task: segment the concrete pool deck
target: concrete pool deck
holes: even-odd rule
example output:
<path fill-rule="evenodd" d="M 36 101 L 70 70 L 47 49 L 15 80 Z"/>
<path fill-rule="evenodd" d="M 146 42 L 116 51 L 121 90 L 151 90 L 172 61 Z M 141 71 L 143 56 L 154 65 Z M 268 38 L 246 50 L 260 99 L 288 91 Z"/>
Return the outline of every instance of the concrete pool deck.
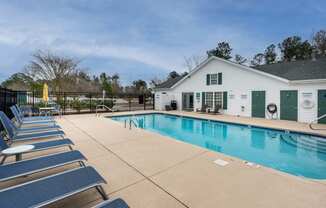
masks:
<path fill-rule="evenodd" d="M 185 143 L 148 131 L 134 128 L 131 130 L 124 128 L 123 124 L 103 117 L 97 117 L 93 114 L 79 115 L 64 116 L 57 120 L 66 133 L 67 137 L 72 139 L 75 144 L 74 149 L 80 150 L 88 159 L 88 164 L 94 166 L 108 182 L 104 187 L 110 197 L 123 197 L 132 208 L 203 207 L 291 207 L 314 208 L 326 206 L 326 181 L 311 180 L 290 175 L 273 169 L 246 165 L 243 160 Z M 262 119 L 253 119 L 238 117 L 209 115 L 187 112 L 170 112 L 175 114 L 214 119 L 253 125 L 259 125 L 276 128 L 283 128 L 291 130 L 310 131 L 306 124 L 284 121 L 273 121 Z M 89 207 L 101 201 L 99 194 L 92 190 L 52 205 L 51 207 Z M 0 188 L 50 174 L 46 172 L 2 184 Z M 228 166 L 220 167 L 213 162 L 217 159 L 222 159 L 229 162 Z M 115 115 L 130 114 L 130 112 L 124 113 L 112 113 Z M 326 131 L 320 131 L 316 133 L 326 135 Z M 63 168 L 51 171 L 58 172 Z M 70 165 L 63 169 L 71 168 Z M 326 128 L 326 126 L 320 125 L 320 127 Z"/>

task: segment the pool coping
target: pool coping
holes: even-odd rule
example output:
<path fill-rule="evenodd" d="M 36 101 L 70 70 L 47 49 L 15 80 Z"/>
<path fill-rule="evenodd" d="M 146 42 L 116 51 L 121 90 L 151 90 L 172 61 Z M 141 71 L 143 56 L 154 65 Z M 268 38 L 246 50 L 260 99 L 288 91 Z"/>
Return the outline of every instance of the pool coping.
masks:
<path fill-rule="evenodd" d="M 245 124 L 238 122 L 233 122 L 227 121 L 211 118 L 204 118 L 198 117 L 194 115 L 181 115 L 173 113 L 163 112 L 158 112 L 155 111 L 151 112 L 144 112 L 128 114 L 128 113 L 121 115 L 109 115 L 103 116 L 107 118 L 118 117 L 130 116 L 139 115 L 147 115 L 154 114 L 171 115 L 183 118 L 182 117 L 195 119 L 207 121 L 212 121 L 216 122 L 221 123 L 236 125 L 247 127 L 251 127 L 268 130 L 273 130 L 282 131 L 286 133 L 294 133 L 301 134 L 309 136 L 315 136 L 320 137 L 326 140 L 326 135 L 325 135 L 318 133 L 304 131 L 300 131 L 287 128 L 267 127 L 262 125 L 250 124 Z"/>

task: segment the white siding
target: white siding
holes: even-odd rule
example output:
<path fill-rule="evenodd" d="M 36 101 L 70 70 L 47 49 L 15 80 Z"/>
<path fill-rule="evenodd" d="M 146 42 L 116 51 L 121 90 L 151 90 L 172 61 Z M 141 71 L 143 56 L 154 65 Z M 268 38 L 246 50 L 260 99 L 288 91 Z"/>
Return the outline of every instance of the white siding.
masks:
<path fill-rule="evenodd" d="M 266 106 L 270 103 L 275 103 L 278 107 L 279 112 L 280 110 L 280 90 L 298 90 L 298 121 L 305 122 L 309 122 L 317 117 L 317 89 L 326 89 L 326 83 L 318 84 L 302 84 L 290 85 L 280 80 L 250 71 L 229 63 L 213 59 L 200 69 L 173 89 L 168 91 L 169 97 L 170 98 L 177 100 L 179 111 L 181 108 L 181 92 L 199 92 L 228 91 L 228 109 L 224 112 L 225 114 L 245 116 L 251 116 L 251 91 L 259 91 L 261 90 L 266 92 Z M 206 85 L 206 75 L 217 73 L 222 71 L 223 77 L 222 85 Z M 314 107 L 310 109 L 304 109 L 301 104 L 304 100 L 303 93 L 311 93 L 311 97 L 305 99 L 311 99 L 314 103 Z M 198 103 L 195 94 L 194 99 L 194 109 L 201 107 L 201 99 Z M 162 110 L 161 106 L 157 106 L 156 110 Z M 246 99 L 241 98 L 241 95 L 246 95 Z M 244 111 L 241 111 L 241 106 L 244 106 Z M 171 102 L 164 100 L 164 104 Z M 235 97 L 233 99 L 229 98 L 233 96 Z"/>

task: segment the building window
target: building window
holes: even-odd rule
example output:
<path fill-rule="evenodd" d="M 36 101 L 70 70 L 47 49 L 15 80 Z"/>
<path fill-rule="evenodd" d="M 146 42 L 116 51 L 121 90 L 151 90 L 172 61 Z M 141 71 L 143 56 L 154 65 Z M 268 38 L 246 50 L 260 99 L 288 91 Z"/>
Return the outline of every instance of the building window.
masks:
<path fill-rule="evenodd" d="M 206 77 L 206 85 L 218 85 L 216 84 L 221 85 L 222 83 L 222 73 L 217 73 L 219 74 L 207 74 Z"/>
<path fill-rule="evenodd" d="M 197 92 L 196 95 L 196 101 L 199 102 L 200 102 L 200 93 Z"/>
<path fill-rule="evenodd" d="M 205 95 L 205 103 L 208 108 L 213 108 L 213 92 L 206 92 Z"/>
<path fill-rule="evenodd" d="M 211 74 L 210 79 L 211 86 L 212 85 L 216 85 L 217 83 L 217 74 Z"/>
<path fill-rule="evenodd" d="M 223 102 L 223 93 L 221 92 L 215 92 L 214 95 L 215 103 L 215 107 L 218 108 L 222 108 Z"/>

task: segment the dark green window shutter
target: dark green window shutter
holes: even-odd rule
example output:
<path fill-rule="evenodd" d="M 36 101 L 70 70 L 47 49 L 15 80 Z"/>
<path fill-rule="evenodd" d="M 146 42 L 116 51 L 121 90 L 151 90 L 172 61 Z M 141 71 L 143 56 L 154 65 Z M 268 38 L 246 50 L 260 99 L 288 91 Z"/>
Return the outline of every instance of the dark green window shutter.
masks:
<path fill-rule="evenodd" d="M 206 85 L 210 85 L 210 74 L 207 74 L 206 77 Z"/>
<path fill-rule="evenodd" d="M 228 98 L 227 91 L 224 91 L 223 94 L 223 109 L 227 109 L 227 100 Z"/>
<path fill-rule="evenodd" d="M 202 108 L 204 108 L 205 104 L 205 92 L 202 92 Z"/>
<path fill-rule="evenodd" d="M 218 85 L 222 85 L 222 73 L 218 73 Z"/>

